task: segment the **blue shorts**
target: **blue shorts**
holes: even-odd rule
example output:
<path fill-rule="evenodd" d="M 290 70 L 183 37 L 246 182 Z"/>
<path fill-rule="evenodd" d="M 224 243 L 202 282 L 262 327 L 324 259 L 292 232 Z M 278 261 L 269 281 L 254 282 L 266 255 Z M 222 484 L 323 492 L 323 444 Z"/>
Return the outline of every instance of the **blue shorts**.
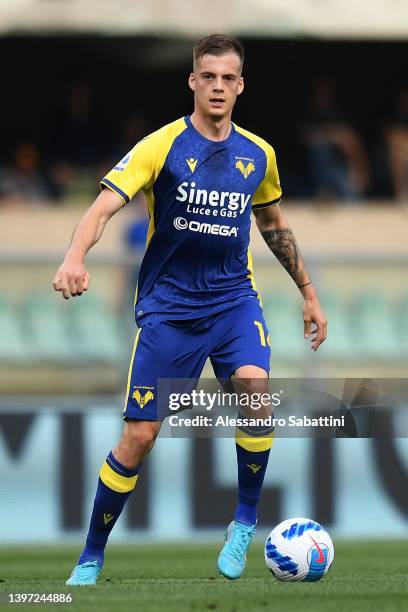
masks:
<path fill-rule="evenodd" d="M 246 365 L 258 366 L 269 373 L 270 355 L 269 337 L 259 300 L 255 298 L 249 298 L 229 309 L 205 318 L 173 321 L 169 320 L 156 323 L 147 323 L 138 330 L 129 370 L 128 384 L 123 418 L 143 420 L 162 420 L 169 415 L 158 409 L 157 394 L 157 384 L 159 379 L 189 379 L 192 391 L 198 381 L 206 361 L 209 357 L 216 377 L 221 380 L 230 378 L 239 367 Z"/>

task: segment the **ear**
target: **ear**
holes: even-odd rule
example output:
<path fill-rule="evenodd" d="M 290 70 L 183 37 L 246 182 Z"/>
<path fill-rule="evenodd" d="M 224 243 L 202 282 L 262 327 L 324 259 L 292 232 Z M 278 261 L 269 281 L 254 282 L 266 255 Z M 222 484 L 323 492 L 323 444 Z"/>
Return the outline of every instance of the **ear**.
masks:
<path fill-rule="evenodd" d="M 190 88 L 194 93 L 195 91 L 195 84 L 196 86 L 195 78 L 195 74 L 196 73 L 192 72 L 189 77 L 188 82 Z"/>
<path fill-rule="evenodd" d="M 244 88 L 244 80 L 242 76 L 241 75 L 239 82 L 238 88 L 237 95 L 239 95 L 243 92 Z"/>

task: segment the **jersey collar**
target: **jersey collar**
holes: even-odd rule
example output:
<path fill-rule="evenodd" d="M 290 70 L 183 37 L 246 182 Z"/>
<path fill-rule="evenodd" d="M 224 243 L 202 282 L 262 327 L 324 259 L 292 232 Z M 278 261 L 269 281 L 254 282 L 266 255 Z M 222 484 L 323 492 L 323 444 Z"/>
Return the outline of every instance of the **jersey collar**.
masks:
<path fill-rule="evenodd" d="M 192 130 L 198 138 L 207 144 L 215 146 L 215 147 L 220 146 L 224 147 L 224 146 L 229 144 L 233 139 L 235 135 L 235 126 L 231 121 L 231 131 L 229 135 L 226 139 L 219 141 L 215 141 L 207 138 L 200 133 L 194 126 L 191 121 L 190 116 L 184 116 L 184 120 L 188 128 Z"/>

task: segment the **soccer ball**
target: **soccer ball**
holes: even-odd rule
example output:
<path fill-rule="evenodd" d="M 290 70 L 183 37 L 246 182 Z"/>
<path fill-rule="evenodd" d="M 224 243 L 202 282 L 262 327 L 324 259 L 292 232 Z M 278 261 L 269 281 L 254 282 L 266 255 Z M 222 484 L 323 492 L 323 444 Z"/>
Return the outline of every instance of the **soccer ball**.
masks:
<path fill-rule="evenodd" d="M 326 530 L 318 522 L 305 518 L 292 518 L 282 522 L 271 531 L 266 539 L 264 553 L 267 567 L 279 581 L 319 581 L 326 573 L 334 560 L 334 548 L 332 540 Z"/>

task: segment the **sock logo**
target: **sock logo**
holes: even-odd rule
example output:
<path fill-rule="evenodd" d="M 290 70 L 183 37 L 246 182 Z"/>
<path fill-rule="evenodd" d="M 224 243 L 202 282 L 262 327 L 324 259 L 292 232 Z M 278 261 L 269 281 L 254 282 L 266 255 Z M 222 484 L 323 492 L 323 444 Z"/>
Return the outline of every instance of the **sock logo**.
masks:
<path fill-rule="evenodd" d="M 247 464 L 247 467 L 249 467 L 254 475 L 255 474 L 263 467 L 261 465 L 253 464 Z"/>
<path fill-rule="evenodd" d="M 110 513 L 104 513 L 103 516 L 104 520 L 104 524 L 106 525 L 111 521 L 114 519 L 114 515 Z"/>
<path fill-rule="evenodd" d="M 154 399 L 154 393 L 150 390 L 146 391 L 143 396 L 139 389 L 137 389 L 132 393 L 132 398 L 136 400 L 136 401 L 139 405 L 140 409 L 143 409 L 148 402 Z"/>

